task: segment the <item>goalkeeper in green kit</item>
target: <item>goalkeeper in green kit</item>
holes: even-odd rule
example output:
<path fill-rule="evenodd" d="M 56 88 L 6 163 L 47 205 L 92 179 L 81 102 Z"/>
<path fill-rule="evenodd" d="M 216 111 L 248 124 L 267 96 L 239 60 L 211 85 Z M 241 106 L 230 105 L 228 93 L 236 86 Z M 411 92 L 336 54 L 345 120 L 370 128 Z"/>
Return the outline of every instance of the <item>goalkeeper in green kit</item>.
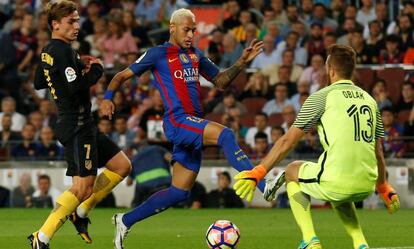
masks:
<path fill-rule="evenodd" d="M 385 178 L 385 163 L 382 147 L 382 139 L 384 135 L 382 122 L 376 102 L 369 94 L 357 86 L 350 80 L 355 67 L 355 52 L 351 47 L 340 45 L 332 45 L 328 50 L 328 57 L 326 61 L 326 70 L 329 77 L 330 85 L 312 94 L 304 103 L 293 125 L 284 136 L 280 138 L 260 164 L 250 171 L 244 171 L 235 176 L 236 182 L 234 186 L 237 194 L 241 197 L 251 201 L 257 183 L 278 163 L 285 157 L 296 144 L 313 126 L 317 126 L 318 133 L 324 150 L 317 163 L 305 161 L 296 161 L 291 163 L 286 167 L 285 172 L 273 180 L 267 182 L 264 194 L 266 200 L 271 201 L 275 196 L 276 191 L 285 183 L 292 211 L 303 236 L 298 249 L 322 249 L 321 243 L 314 230 L 310 210 L 310 197 L 330 202 L 343 223 L 348 233 L 352 238 L 354 249 L 364 249 L 369 248 L 357 218 L 354 202 L 363 200 L 377 190 L 390 213 L 396 212 L 400 205 L 397 194 Z"/>

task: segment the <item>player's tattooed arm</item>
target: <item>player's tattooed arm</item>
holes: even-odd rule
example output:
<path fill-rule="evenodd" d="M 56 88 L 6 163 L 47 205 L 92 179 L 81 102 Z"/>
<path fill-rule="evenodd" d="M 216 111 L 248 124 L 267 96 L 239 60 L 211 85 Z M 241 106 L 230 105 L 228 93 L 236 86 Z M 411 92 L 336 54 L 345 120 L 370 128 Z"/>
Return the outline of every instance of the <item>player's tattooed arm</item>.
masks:
<path fill-rule="evenodd" d="M 230 84 L 236 77 L 246 66 L 246 65 L 240 58 L 236 63 L 224 71 L 217 74 L 215 78 L 212 79 L 212 83 L 217 87 L 220 89 L 226 89 Z"/>
<path fill-rule="evenodd" d="M 249 63 L 262 51 L 263 42 L 256 39 L 254 39 L 247 48 L 244 49 L 242 54 L 240 58 L 236 62 L 236 63 L 229 68 L 222 72 L 218 73 L 216 77 L 211 81 L 215 86 L 221 89 L 227 88 L 234 79 L 246 66 Z"/>

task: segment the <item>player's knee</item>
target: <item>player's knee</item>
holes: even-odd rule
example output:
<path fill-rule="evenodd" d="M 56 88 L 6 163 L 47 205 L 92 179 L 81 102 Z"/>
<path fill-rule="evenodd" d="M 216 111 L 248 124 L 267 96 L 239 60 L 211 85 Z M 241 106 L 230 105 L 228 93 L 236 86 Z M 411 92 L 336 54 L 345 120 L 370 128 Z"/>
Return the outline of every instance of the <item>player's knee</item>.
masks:
<path fill-rule="evenodd" d="M 294 181 L 296 181 L 297 183 L 298 179 L 299 169 L 301 164 L 303 164 L 298 161 L 295 161 L 289 164 L 288 165 L 285 170 L 285 178 L 287 182 Z"/>
<path fill-rule="evenodd" d="M 129 175 L 132 169 L 132 167 L 131 163 L 128 159 L 124 159 L 119 165 L 119 167 L 118 172 L 117 172 L 120 176 L 125 177 Z"/>
<path fill-rule="evenodd" d="M 82 202 L 87 199 L 92 195 L 93 191 L 93 186 L 72 186 L 70 190 L 77 198 L 80 202 Z"/>
<path fill-rule="evenodd" d="M 220 135 L 218 140 L 218 144 L 221 145 L 224 143 L 231 141 L 236 141 L 236 138 L 232 130 L 226 127 L 226 128 L 223 129 Z"/>
<path fill-rule="evenodd" d="M 171 194 L 172 195 L 175 202 L 174 204 L 179 203 L 188 199 L 189 195 L 189 191 L 184 190 L 177 188 L 173 186 L 172 185 L 169 189 L 169 194 Z"/>

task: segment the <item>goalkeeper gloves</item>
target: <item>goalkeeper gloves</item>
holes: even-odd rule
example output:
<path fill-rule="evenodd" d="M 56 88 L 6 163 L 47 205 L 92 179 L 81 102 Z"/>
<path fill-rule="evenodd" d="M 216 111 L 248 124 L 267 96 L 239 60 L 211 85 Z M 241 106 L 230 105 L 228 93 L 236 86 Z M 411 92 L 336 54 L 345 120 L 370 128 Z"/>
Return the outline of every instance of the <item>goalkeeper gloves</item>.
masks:
<path fill-rule="evenodd" d="M 267 173 L 267 171 L 264 166 L 260 165 L 258 165 L 251 170 L 249 171 L 242 171 L 233 178 L 237 181 L 236 182 L 233 187 L 235 190 L 237 195 L 241 198 L 245 198 L 249 202 L 252 200 L 255 189 L 258 182 L 264 178 Z"/>
<path fill-rule="evenodd" d="M 400 204 L 398 196 L 396 192 L 393 188 L 388 182 L 385 182 L 381 184 L 378 184 L 376 188 L 381 198 L 385 204 L 387 209 L 390 214 L 392 214 L 399 210 L 400 206 Z"/>

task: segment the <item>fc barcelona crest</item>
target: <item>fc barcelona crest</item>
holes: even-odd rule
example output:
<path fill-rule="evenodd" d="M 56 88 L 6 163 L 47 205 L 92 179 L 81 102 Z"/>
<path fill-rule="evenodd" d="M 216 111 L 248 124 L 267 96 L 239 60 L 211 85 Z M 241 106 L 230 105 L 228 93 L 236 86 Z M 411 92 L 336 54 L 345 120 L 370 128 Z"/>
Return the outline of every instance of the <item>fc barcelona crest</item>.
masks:
<path fill-rule="evenodd" d="M 189 61 L 186 55 L 184 54 L 180 54 L 179 57 L 182 62 L 186 63 L 190 62 Z"/>

